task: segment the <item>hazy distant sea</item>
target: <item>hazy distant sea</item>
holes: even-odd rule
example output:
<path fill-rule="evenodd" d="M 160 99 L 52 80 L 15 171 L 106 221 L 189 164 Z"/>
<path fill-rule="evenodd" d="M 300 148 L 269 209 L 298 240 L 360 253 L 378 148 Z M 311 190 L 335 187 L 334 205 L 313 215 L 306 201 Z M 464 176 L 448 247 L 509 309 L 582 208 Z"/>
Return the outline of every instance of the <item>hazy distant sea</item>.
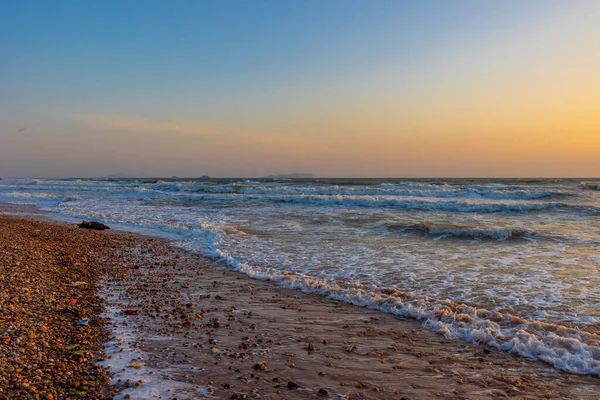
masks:
<path fill-rule="evenodd" d="M 0 180 L 0 201 L 34 204 L 62 220 L 90 219 L 176 240 L 176 245 L 210 256 L 248 275 L 375 309 L 421 319 L 426 327 L 452 338 L 485 343 L 532 358 L 541 358 L 566 371 L 600 375 L 600 179 L 474 180 L 335 179 L 174 181 L 170 180 L 56 180 Z"/>

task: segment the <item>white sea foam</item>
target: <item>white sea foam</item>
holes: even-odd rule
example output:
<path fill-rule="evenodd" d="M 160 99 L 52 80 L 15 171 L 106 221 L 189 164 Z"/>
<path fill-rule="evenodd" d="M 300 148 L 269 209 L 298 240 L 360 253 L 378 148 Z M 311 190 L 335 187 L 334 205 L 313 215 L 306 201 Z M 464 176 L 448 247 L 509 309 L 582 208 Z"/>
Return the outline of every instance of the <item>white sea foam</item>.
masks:
<path fill-rule="evenodd" d="M 203 203 L 246 201 L 258 203 L 272 203 L 293 204 L 329 207 L 376 208 L 392 208 L 400 210 L 439 211 L 462 213 L 532 212 L 565 208 L 569 207 L 567 203 L 553 202 L 513 201 L 473 200 L 467 199 L 461 200 L 436 199 L 393 196 L 351 195 L 336 194 L 332 195 L 278 195 L 265 195 L 228 193 L 230 194 L 204 194 L 171 196 L 170 204 L 175 205 L 179 204 L 196 205 Z M 600 212 L 600 210 L 589 206 L 587 210 L 593 212 Z"/>
<path fill-rule="evenodd" d="M 169 379 L 162 375 L 164 371 L 151 368 L 145 362 L 148 356 L 138 347 L 139 339 L 139 333 L 131 322 L 126 322 L 120 306 L 122 299 L 119 288 L 109 284 L 105 284 L 101 294 L 105 301 L 105 310 L 102 316 L 108 320 L 112 336 L 111 340 L 104 344 L 105 348 L 106 360 L 99 363 L 107 368 L 112 376 L 111 384 L 122 389 L 113 399 L 118 400 L 130 398 L 143 400 L 164 399 L 170 399 L 175 398 L 185 400 L 190 400 L 208 396 L 210 392 L 209 388 L 188 383 Z"/>
<path fill-rule="evenodd" d="M 76 200 L 80 198 L 80 196 L 74 195 L 66 195 L 58 193 L 38 192 L 40 193 L 34 192 L 12 192 L 5 195 L 16 198 L 42 199 L 58 199 L 62 201 L 69 201 Z"/>
<path fill-rule="evenodd" d="M 327 196 L 338 195 L 361 196 L 394 196 L 428 198 L 459 198 L 503 200 L 536 200 L 554 197 L 571 197 L 572 193 L 560 190 L 536 190 L 521 188 L 489 188 L 481 186 L 476 187 L 426 185 L 402 185 L 354 186 L 324 185 L 266 184 L 243 182 L 234 182 L 227 184 L 217 185 L 213 183 L 194 183 L 162 185 L 155 184 L 150 186 L 153 190 L 169 192 L 176 191 L 221 194 L 250 194 L 275 196 L 280 195 L 304 195 Z"/>
<path fill-rule="evenodd" d="M 446 300 L 439 300 L 425 296 L 419 296 L 409 292 L 400 292 L 392 288 L 384 289 L 364 286 L 358 283 L 351 284 L 325 281 L 305 275 L 279 271 L 274 269 L 254 266 L 239 262 L 226 253 L 220 252 L 221 259 L 236 270 L 257 279 L 273 281 L 284 287 L 298 289 L 305 292 L 312 292 L 352 304 L 423 321 L 423 325 L 428 329 L 441 334 L 450 339 L 461 339 L 469 342 L 487 345 L 526 357 L 545 361 L 562 370 L 574 373 L 600 375 L 600 336 L 564 326 L 536 321 L 528 321 L 516 316 L 475 307 Z"/>

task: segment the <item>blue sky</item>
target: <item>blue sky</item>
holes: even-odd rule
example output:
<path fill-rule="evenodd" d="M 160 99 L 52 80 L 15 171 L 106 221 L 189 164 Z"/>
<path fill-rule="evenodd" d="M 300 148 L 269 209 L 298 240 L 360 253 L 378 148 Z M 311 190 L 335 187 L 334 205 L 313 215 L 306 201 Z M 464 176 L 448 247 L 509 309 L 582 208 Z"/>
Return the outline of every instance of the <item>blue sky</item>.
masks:
<path fill-rule="evenodd" d="M 70 108 L 75 104 L 111 110 L 119 105 L 136 106 L 132 104 L 144 99 L 146 104 L 139 107 L 140 111 L 168 113 L 160 104 L 187 98 L 213 100 L 228 99 L 233 96 L 247 96 L 284 87 L 368 75 L 382 66 L 399 63 L 404 68 L 416 67 L 457 40 L 495 25 L 502 26 L 503 19 L 524 18 L 512 8 L 483 6 L 483 2 L 448 2 L 368 1 L 223 1 L 213 2 L 191 1 L 36 1 L 8 1 L 2 21 L 2 49 L 6 57 L 2 67 L 2 86 L 13 102 L 25 106 L 53 104 Z M 146 96 L 158 96 L 149 105 Z"/>
<path fill-rule="evenodd" d="M 68 174 L 83 161 L 69 158 L 67 148 L 61 153 L 57 143 L 90 153 L 82 173 L 94 176 L 109 173 L 177 175 L 195 174 L 198 169 L 217 175 L 265 174 L 308 169 L 320 175 L 356 175 L 359 170 L 349 157 L 336 151 L 338 135 L 347 128 L 335 122 L 352 116 L 358 107 L 378 121 L 394 118 L 382 111 L 428 92 L 444 91 L 449 83 L 483 75 L 491 83 L 499 60 L 520 69 L 528 47 L 518 50 L 519 43 L 540 34 L 556 41 L 551 30 L 564 24 L 565 30 L 576 30 L 564 46 L 566 50 L 578 37 L 577 19 L 597 10 L 593 2 L 533 1 L 332 1 L 27 1 L 4 1 L 0 2 L 0 137 L 13 158 L 0 164 L 0 174 Z M 197 166 L 189 153 L 182 156 L 181 149 L 219 141 L 219 136 L 232 156 Z M 364 169 L 370 175 L 436 174 L 435 170 L 391 163 Z M 374 139 L 365 164 L 377 157 L 377 146 L 388 147 L 387 137 L 418 135 L 397 122 L 392 132 Z M 134 157 L 136 144 L 150 140 L 155 142 L 155 149 L 144 143 L 144 150 L 164 157 L 159 163 Z M 256 153 L 263 159 L 254 165 L 243 150 L 254 136 L 265 146 Z M 298 154 L 269 162 L 264 158 L 292 145 L 302 148 Z M 381 126 L 363 121 L 348 121 L 348 126 L 363 126 L 363 136 L 382 131 Z M 102 156 L 94 152 L 99 143 L 105 153 L 111 149 L 121 153 L 104 165 Z M 209 149 L 202 146 L 203 156 L 225 151 L 222 144 Z M 14 131 L 25 127 L 30 139 L 15 139 Z M 201 135 L 200 125 L 212 131 L 210 141 Z M 497 58 L 495 50 L 509 49 L 506 58 Z M 53 140 L 57 148 L 49 150 L 42 145 Z M 308 138 L 324 138 L 317 143 L 307 143 Z M 582 26 L 593 27 L 593 21 L 582 21 Z M 498 167 L 488 173 L 502 174 Z M 574 16 L 562 21 L 564 14 Z M 357 153 L 349 148 L 344 154 Z"/>

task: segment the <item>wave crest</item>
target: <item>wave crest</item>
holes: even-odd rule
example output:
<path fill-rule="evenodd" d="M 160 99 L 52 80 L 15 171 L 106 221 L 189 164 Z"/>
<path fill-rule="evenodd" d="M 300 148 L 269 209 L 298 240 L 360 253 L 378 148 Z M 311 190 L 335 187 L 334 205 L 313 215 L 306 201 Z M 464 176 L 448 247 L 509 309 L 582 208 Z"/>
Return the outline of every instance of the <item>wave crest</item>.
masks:
<path fill-rule="evenodd" d="M 584 188 L 590 190 L 596 190 L 596 191 L 600 190 L 600 182 L 582 182 L 581 185 Z"/>
<path fill-rule="evenodd" d="M 410 224 L 394 223 L 387 226 L 389 230 L 413 231 L 422 232 L 428 234 L 440 236 L 450 236 L 477 239 L 492 239 L 504 241 L 513 238 L 530 238 L 536 235 L 534 232 L 516 228 L 480 228 L 472 226 L 448 224 L 437 224 L 429 222 L 422 222 L 415 224 Z"/>
<path fill-rule="evenodd" d="M 217 249 L 214 255 L 217 260 L 231 266 L 236 270 L 256 279 L 273 281 L 284 287 L 320 294 L 332 299 L 356 305 L 422 321 L 424 327 L 449 339 L 458 339 L 477 344 L 484 344 L 525 357 L 544 361 L 563 371 L 580 374 L 588 374 L 600 376 L 600 335 L 563 325 L 524 319 L 516 315 L 479 308 L 474 306 L 397 290 L 393 288 L 383 288 L 339 281 L 330 281 L 312 277 L 305 274 L 277 270 L 273 268 L 256 266 L 240 262 L 226 252 Z"/>

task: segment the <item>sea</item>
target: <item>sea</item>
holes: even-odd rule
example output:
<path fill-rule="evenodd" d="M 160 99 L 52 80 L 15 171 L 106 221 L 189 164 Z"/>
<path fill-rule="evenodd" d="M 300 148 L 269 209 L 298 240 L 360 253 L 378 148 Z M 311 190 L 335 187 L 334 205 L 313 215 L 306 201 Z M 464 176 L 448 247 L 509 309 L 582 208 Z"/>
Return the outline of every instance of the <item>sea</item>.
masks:
<path fill-rule="evenodd" d="M 93 220 L 118 228 L 166 238 L 178 246 L 207 256 L 249 276 L 361 306 L 421 321 L 426 328 L 452 339 L 484 344 L 530 358 L 543 360 L 564 371 L 600 376 L 600 179 L 188 179 L 6 179 L 0 181 L 0 201 L 36 205 L 54 218 L 68 221 Z"/>

